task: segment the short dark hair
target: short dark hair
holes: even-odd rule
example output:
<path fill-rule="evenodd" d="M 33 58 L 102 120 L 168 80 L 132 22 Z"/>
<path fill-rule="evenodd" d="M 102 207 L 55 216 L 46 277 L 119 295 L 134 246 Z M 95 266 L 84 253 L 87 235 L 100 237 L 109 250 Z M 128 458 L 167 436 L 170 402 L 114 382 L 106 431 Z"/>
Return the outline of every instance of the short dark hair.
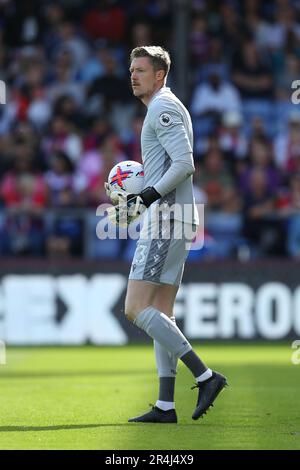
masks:
<path fill-rule="evenodd" d="M 132 62 L 133 59 L 141 57 L 149 57 L 155 71 L 161 70 L 165 70 L 165 75 L 166 77 L 170 69 L 171 61 L 170 56 L 168 51 L 159 46 L 143 46 L 141 47 L 137 47 L 133 49 L 130 55 L 130 61 Z"/>

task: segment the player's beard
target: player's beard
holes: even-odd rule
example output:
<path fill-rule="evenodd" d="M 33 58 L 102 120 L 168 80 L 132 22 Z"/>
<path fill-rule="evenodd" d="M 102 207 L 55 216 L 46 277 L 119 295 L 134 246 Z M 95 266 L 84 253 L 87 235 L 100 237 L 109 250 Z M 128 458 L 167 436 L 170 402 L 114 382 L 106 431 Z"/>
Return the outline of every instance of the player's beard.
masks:
<path fill-rule="evenodd" d="M 147 99 L 151 98 L 155 91 L 155 86 L 152 86 L 154 87 L 150 90 L 145 91 L 138 94 L 135 94 L 135 95 L 138 99 L 142 100 L 146 98 Z"/>

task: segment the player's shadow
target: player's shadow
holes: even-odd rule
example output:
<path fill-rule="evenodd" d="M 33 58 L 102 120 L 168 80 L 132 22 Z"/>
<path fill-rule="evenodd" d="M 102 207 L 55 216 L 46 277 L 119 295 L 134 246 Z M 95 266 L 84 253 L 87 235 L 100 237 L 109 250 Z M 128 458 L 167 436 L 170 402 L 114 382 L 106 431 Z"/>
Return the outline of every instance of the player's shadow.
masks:
<path fill-rule="evenodd" d="M 106 426 L 125 426 L 130 425 L 128 422 L 123 424 L 97 424 L 65 425 L 43 426 L 13 426 L 15 425 L 7 426 L 0 426 L 0 432 L 22 432 L 43 431 L 49 431 L 66 430 L 87 429 L 94 428 L 98 428 Z"/>
<path fill-rule="evenodd" d="M 65 425 L 43 426 L 13 426 L 15 425 L 7 426 L 0 426 L 0 432 L 26 432 L 49 431 L 66 430 L 89 429 L 93 428 L 114 427 L 120 427 L 118 426 L 135 428 L 138 426 L 144 426 L 144 423 L 116 423 L 112 424 L 106 423 L 108 424 L 97 424 Z M 187 424 L 185 423 L 181 425 L 179 424 L 175 427 L 182 426 L 194 426 L 194 424 Z M 156 426 L 160 426 L 160 424 L 153 423 L 152 425 Z M 175 425 L 169 425 L 173 427 Z"/>
<path fill-rule="evenodd" d="M 82 370 L 78 371 L 74 370 L 67 370 L 39 371 L 30 371 L 4 372 L 0 371 L 0 380 L 6 378 L 18 379 L 27 378 L 40 378 L 63 377 L 91 376 L 98 377 L 105 376 L 138 375 L 152 374 L 156 371 L 149 369 L 143 369 L 137 370 L 135 369 L 127 370 L 121 369 L 123 370 Z"/>

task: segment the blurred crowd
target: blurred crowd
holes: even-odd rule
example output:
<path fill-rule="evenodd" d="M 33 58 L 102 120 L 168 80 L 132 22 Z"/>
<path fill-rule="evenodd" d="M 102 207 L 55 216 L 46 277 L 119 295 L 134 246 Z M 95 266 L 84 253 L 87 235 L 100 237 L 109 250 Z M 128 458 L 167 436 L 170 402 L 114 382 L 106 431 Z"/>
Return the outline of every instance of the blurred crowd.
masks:
<path fill-rule="evenodd" d="M 141 161 L 140 146 L 140 133 L 146 109 L 131 95 L 128 56 L 133 47 L 152 44 L 162 45 L 170 51 L 172 60 L 176 61 L 173 26 L 176 7 L 176 0 L 63 0 L 59 1 L 39 0 L 0 0 L 0 79 L 6 84 L 6 104 L 0 104 L 0 256 L 28 256 L 105 258 L 130 260 L 134 247 L 131 241 L 121 240 L 98 241 L 96 234 L 96 206 L 107 201 L 103 186 L 112 165 L 127 159 Z M 187 52 L 189 65 L 186 71 L 189 92 L 186 104 L 192 115 L 194 130 L 196 172 L 194 178 L 196 201 L 205 204 L 205 245 L 202 250 L 191 252 L 190 260 L 233 258 L 244 260 L 273 256 L 300 258 L 300 106 L 297 102 L 297 82 L 300 78 L 300 0 L 241 0 L 187 0 L 191 9 Z M 176 79 L 172 67 L 168 84 L 176 94 Z"/>

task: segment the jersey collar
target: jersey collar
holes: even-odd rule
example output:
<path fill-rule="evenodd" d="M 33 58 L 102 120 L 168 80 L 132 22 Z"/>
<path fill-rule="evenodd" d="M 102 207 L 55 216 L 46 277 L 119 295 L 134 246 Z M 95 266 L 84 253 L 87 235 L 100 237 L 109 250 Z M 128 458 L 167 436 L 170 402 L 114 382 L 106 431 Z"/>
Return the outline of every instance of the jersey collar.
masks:
<path fill-rule="evenodd" d="M 154 99 L 155 98 L 161 94 L 166 91 L 171 91 L 169 87 L 164 86 L 162 87 L 153 95 L 148 104 L 148 108 L 149 106 Z"/>

